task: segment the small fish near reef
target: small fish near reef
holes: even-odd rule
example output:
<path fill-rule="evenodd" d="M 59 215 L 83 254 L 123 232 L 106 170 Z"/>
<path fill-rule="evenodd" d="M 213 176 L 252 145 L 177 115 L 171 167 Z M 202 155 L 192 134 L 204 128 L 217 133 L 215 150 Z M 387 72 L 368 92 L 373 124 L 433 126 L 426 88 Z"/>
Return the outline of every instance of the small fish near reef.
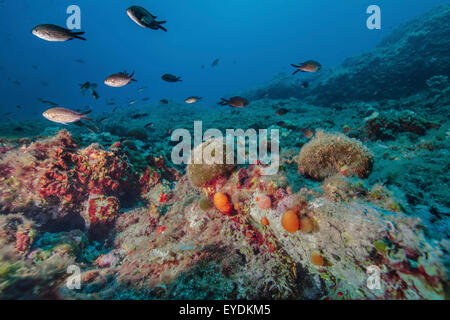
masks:
<path fill-rule="evenodd" d="M 298 70 L 296 70 L 292 73 L 295 74 L 300 71 L 303 72 L 310 72 L 312 73 L 320 71 L 320 70 L 322 67 L 320 63 L 316 61 L 312 60 L 309 60 L 307 61 L 298 65 L 292 64 L 292 67 L 296 68 Z"/>
<path fill-rule="evenodd" d="M 285 108 L 281 108 L 280 110 L 279 108 L 276 112 L 276 115 L 281 116 L 286 114 L 290 111 L 289 110 Z"/>
<path fill-rule="evenodd" d="M 178 82 L 182 81 L 181 78 L 182 77 L 178 77 L 171 74 L 165 74 L 160 78 L 163 80 L 167 82 Z"/>
<path fill-rule="evenodd" d="M 189 97 L 185 100 L 185 103 L 190 104 L 198 102 L 201 98 L 202 99 L 201 97 L 193 96 Z"/>
<path fill-rule="evenodd" d="M 91 110 L 81 113 L 75 111 L 60 107 L 56 107 L 58 108 L 52 108 L 45 111 L 42 115 L 49 120 L 57 123 L 66 124 L 76 122 L 83 119 L 93 121 L 93 120 L 85 116 L 90 113 L 93 110 Z"/>
<path fill-rule="evenodd" d="M 121 72 L 109 76 L 104 80 L 105 85 L 112 87 L 122 87 L 129 84 L 129 83 L 133 81 L 135 82 L 138 81 L 133 78 L 134 74 L 134 72 L 133 72 L 129 75 L 125 72 Z"/>
<path fill-rule="evenodd" d="M 170 102 L 166 99 L 161 99 L 160 102 L 162 104 L 167 104 Z"/>
<path fill-rule="evenodd" d="M 302 81 L 301 87 L 305 89 L 309 87 L 309 82 L 308 81 L 304 81 L 303 83 Z"/>
<path fill-rule="evenodd" d="M 247 99 L 237 96 L 235 97 L 233 97 L 228 100 L 224 98 L 220 99 L 223 100 L 217 104 L 224 106 L 227 105 L 238 108 L 242 108 L 248 105 L 249 103 Z"/>
<path fill-rule="evenodd" d="M 140 26 L 145 28 L 149 28 L 154 30 L 158 30 L 160 29 L 166 32 L 167 32 L 167 29 L 161 25 L 166 23 L 166 21 L 157 21 L 156 19 L 157 17 L 153 15 L 144 8 L 139 6 L 131 6 L 126 11 L 128 15 L 134 22 Z"/>
<path fill-rule="evenodd" d="M 32 30 L 32 34 L 44 40 L 54 42 L 61 42 L 71 40 L 75 38 L 77 39 L 86 40 L 84 37 L 80 37 L 86 32 L 74 32 L 68 29 L 51 24 L 42 24 L 37 26 Z"/>

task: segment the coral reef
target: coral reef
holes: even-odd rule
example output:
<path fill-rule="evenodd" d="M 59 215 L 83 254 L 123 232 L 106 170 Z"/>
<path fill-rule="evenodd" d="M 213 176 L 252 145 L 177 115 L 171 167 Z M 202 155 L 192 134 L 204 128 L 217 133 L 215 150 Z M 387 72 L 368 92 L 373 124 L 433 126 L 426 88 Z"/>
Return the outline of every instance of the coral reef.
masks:
<path fill-rule="evenodd" d="M 105 151 L 95 144 L 83 149 L 77 150 L 78 147 L 71 135 L 66 131 L 60 131 L 56 137 L 16 148 L 4 153 L 0 160 L 1 175 L 0 204 L 3 212 L 15 212 L 24 211 L 32 215 L 37 215 L 36 219 L 42 223 L 52 219 L 63 217 L 75 212 L 80 213 L 84 219 L 87 226 L 110 222 L 117 216 L 120 195 L 133 195 L 135 178 L 126 158 L 121 157 L 109 151 Z"/>
<path fill-rule="evenodd" d="M 150 110 L 118 110 L 114 117 L 99 121 L 101 133 L 70 125 L 70 133 L 42 122 L 11 122 L 0 132 L 0 299 L 445 299 L 449 298 L 450 239 L 449 179 L 450 121 L 447 116 L 450 103 L 449 63 L 446 45 L 450 5 L 442 5 L 396 30 L 372 52 L 350 59 L 334 69 L 325 68 L 311 78 L 310 85 L 299 90 L 301 80 L 282 74 L 269 84 L 244 95 L 254 97 L 246 109 L 225 108 L 219 114 L 198 106 L 187 106 L 171 101 L 168 107 L 175 109 L 170 128 L 167 123 L 167 108 L 151 108 L 152 123 L 144 116 L 132 117 Z M 169 160 L 173 144 L 169 137 L 172 129 L 192 127 L 192 119 L 203 119 L 205 128 L 279 129 L 280 137 L 280 168 L 277 174 L 264 177 L 260 163 L 247 165 L 209 164 L 202 160 L 225 146 L 218 140 L 210 140 L 194 148 L 190 158 L 200 157 L 203 162 L 172 166 Z M 80 267 L 81 289 L 74 290 L 67 288 L 68 266 Z M 380 288 L 371 288 L 367 282 L 374 269 L 380 276 Z"/>

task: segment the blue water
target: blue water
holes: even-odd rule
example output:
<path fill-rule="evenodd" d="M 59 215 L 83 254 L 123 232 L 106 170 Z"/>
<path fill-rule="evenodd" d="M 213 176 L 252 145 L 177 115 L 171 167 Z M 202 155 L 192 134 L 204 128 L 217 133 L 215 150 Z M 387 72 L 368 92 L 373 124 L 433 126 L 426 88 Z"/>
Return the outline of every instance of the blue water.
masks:
<path fill-rule="evenodd" d="M 181 100 L 191 95 L 203 96 L 205 104 L 214 103 L 222 96 L 265 82 L 281 71 L 291 71 L 290 64 L 310 59 L 319 60 L 324 67 L 337 65 L 344 59 L 372 49 L 392 28 L 426 10 L 445 1 L 441 0 L 392 1 L 388 0 L 369 1 L 351 0 L 337 2 L 333 0 L 303 1 L 295 0 L 265 0 L 253 1 L 231 0 L 222 1 L 200 0 L 183 1 L 175 0 L 153 1 L 99 1 L 81 0 L 75 1 L 21 0 L 0 2 L 0 97 L 0 112 L 13 111 L 15 119 L 39 117 L 46 107 L 38 101 L 39 97 L 69 108 L 89 106 L 95 111 L 107 111 L 106 99 L 113 98 L 124 104 L 133 99 L 148 97 L 152 103 L 163 98 Z M 35 25 L 47 23 L 65 26 L 67 17 L 66 8 L 74 3 L 81 8 L 81 30 L 86 32 L 87 41 L 75 40 L 63 43 L 50 43 L 34 37 L 30 31 Z M 142 5 L 162 20 L 167 20 L 168 33 L 138 27 L 124 12 L 131 5 Z M 134 70 L 137 83 L 120 89 L 106 87 L 102 81 L 111 73 Z M 382 12 L 382 30 L 368 30 L 366 26 L 366 8 L 372 4 L 380 5 Z M 98 83 L 99 101 L 80 94 L 79 84 L 87 81 Z M 182 83 L 166 83 L 159 78 L 165 73 L 172 73 L 182 77 Z M 218 66 L 211 69 L 211 62 L 217 58 L 221 59 Z M 147 86 L 147 90 L 138 95 L 137 88 Z M 75 59 L 82 59 L 86 63 L 78 63 Z M 15 110 L 16 105 L 22 106 L 21 110 Z"/>

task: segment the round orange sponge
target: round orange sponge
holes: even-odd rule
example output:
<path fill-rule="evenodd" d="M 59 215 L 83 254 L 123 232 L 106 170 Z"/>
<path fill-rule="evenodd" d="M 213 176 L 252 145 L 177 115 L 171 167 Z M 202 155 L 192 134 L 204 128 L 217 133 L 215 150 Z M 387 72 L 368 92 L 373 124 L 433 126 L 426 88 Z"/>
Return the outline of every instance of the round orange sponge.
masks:
<path fill-rule="evenodd" d="M 213 201 L 215 206 L 221 213 L 229 215 L 232 212 L 233 208 L 233 207 L 227 195 L 223 193 L 219 192 L 217 192 L 214 196 L 214 197 Z"/>
<path fill-rule="evenodd" d="M 324 266 L 325 262 L 324 258 L 319 254 L 317 253 L 313 253 L 310 258 L 311 259 L 311 263 L 316 266 Z"/>
<path fill-rule="evenodd" d="M 298 217 L 296 213 L 293 210 L 289 210 L 284 213 L 282 217 L 281 222 L 282 225 L 285 230 L 290 233 L 294 233 L 299 230 L 300 225 Z"/>

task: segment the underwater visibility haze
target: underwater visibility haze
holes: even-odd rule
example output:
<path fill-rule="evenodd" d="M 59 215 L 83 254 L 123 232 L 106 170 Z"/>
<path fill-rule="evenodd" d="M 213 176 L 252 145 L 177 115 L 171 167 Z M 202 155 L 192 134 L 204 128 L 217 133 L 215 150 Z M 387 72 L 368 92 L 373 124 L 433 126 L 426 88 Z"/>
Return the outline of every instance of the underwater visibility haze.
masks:
<path fill-rule="evenodd" d="M 227 300 L 231 299 L 300 300 L 447 300 L 449 296 L 450 239 L 449 163 L 450 133 L 450 2 L 441 0 L 313 1 L 285 0 L 96 1 L 0 0 L 0 299 L 150 299 Z"/>

